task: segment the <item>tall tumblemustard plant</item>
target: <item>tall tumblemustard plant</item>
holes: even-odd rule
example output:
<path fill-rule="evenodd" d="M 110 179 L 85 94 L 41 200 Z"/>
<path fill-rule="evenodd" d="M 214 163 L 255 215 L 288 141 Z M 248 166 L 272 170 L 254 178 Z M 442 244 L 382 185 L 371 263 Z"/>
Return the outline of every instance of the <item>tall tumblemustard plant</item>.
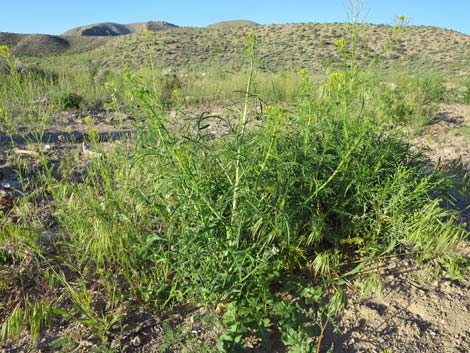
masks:
<path fill-rule="evenodd" d="M 350 59 L 349 66 L 350 70 L 354 69 L 356 65 L 356 46 L 358 38 L 358 33 L 360 20 L 359 16 L 364 4 L 363 0 L 349 0 L 347 5 L 347 9 L 348 13 L 351 18 L 350 43 Z"/>
<path fill-rule="evenodd" d="M 3 70 L 0 75 L 4 74 L 4 83 L 7 87 L 11 85 L 10 89 L 13 94 L 9 94 L 4 97 L 6 99 L 11 99 L 15 98 L 20 100 L 22 106 L 26 107 L 28 113 L 31 113 L 31 105 L 30 101 L 27 97 L 25 91 L 22 86 L 20 76 L 16 69 L 13 55 L 9 47 L 3 44 L 0 48 L 0 70 Z M 0 117 L 6 126 L 7 129 L 13 131 L 16 127 L 15 123 L 11 120 L 10 113 L 7 108 L 6 102 L 3 102 L 3 96 L 0 102 Z"/>
<path fill-rule="evenodd" d="M 248 116 L 250 108 L 251 90 L 255 67 L 255 55 L 256 37 L 253 35 L 249 35 L 247 39 L 247 55 L 249 59 L 249 67 L 247 83 L 244 98 L 244 102 L 243 111 L 241 119 L 241 127 L 240 132 L 236 137 L 236 162 L 235 175 L 232 198 L 231 217 L 229 228 L 227 230 L 227 237 L 233 244 L 238 246 L 240 234 L 236 234 L 236 239 L 234 239 L 233 229 L 235 222 L 237 212 L 239 191 L 242 170 L 241 161 L 241 151 L 244 141 L 248 120 Z"/>
<path fill-rule="evenodd" d="M 142 32 L 143 37 L 143 41 L 145 44 L 145 53 L 147 58 L 149 62 L 150 70 L 150 77 L 152 88 L 155 95 L 158 91 L 158 81 L 156 67 L 157 65 L 154 53 L 154 42 L 153 35 L 152 31 L 147 29 Z"/>

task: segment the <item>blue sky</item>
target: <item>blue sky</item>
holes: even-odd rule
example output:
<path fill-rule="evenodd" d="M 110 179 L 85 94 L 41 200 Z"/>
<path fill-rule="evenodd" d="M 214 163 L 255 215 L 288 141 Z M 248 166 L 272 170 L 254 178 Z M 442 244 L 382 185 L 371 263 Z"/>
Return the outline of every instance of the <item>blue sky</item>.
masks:
<path fill-rule="evenodd" d="M 90 0 L 71 1 L 55 0 L 1 0 L 2 18 L 0 22 L 0 31 L 24 33 L 40 33 L 59 34 L 73 27 L 98 22 L 109 22 L 128 23 L 152 20 L 163 20 L 182 26 L 204 26 L 217 21 L 232 19 L 248 19 L 262 24 L 298 22 L 343 22 L 348 20 L 346 6 L 350 0 L 240 0 L 235 1 L 215 0 L 201 0 L 197 1 L 181 0 L 116 0 L 112 1 Z M 365 22 L 391 24 L 395 16 L 405 14 L 409 16 L 412 24 L 444 27 L 470 34 L 470 0 L 365 0 L 362 14 L 365 18 Z"/>

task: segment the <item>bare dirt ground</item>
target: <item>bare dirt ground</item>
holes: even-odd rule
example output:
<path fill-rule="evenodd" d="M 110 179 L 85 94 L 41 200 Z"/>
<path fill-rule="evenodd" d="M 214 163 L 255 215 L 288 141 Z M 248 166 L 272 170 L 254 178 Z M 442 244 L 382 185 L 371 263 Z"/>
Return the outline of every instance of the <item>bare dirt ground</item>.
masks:
<path fill-rule="evenodd" d="M 419 266 L 416 262 L 410 259 L 399 258 L 384 265 L 381 273 L 384 281 L 384 291 L 379 297 L 369 298 L 361 298 L 360 294 L 353 291 L 348 292 L 347 307 L 336 328 L 330 328 L 324 347 L 331 346 L 332 352 L 345 353 L 365 352 L 376 353 L 391 352 L 409 353 L 426 352 L 433 353 L 470 352 L 470 279 L 467 273 L 462 280 L 453 280 L 446 276 L 436 279 L 424 270 L 418 270 Z M 470 256 L 468 244 L 462 243 L 461 253 Z"/>
<path fill-rule="evenodd" d="M 423 130 L 420 135 L 411 142 L 417 146 L 424 147 L 428 149 L 427 155 L 435 164 L 439 163 L 450 164 L 461 163 L 461 167 L 469 172 L 470 168 L 470 105 L 458 104 L 441 104 L 439 111 L 434 119 Z"/>
<path fill-rule="evenodd" d="M 399 257 L 383 264 L 380 271 L 384 282 L 384 289 L 380 297 L 365 298 L 352 289 L 348 291 L 346 309 L 340 321 L 334 326 L 330 325 L 322 343 L 322 352 L 352 353 L 359 352 L 381 353 L 450 352 L 461 353 L 470 351 L 470 273 L 466 272 L 460 280 L 451 279 L 446 273 L 438 278 L 432 276 L 411 259 Z M 112 344 L 120 352 L 192 352 L 192 341 L 207 341 L 209 346 L 214 345 L 216 334 L 198 321 L 203 315 L 198 308 L 183 311 L 175 317 L 159 318 L 149 313 L 129 313 L 127 329 L 114 339 Z M 470 171 L 470 105 L 447 105 L 443 104 L 435 118 L 412 142 L 417 147 L 425 147 L 430 160 L 435 164 L 459 166 L 461 172 Z M 91 112 L 84 114 L 64 114 L 60 124 L 43 136 L 43 143 L 48 145 L 50 159 L 59 159 L 61 153 L 79 153 L 79 159 L 86 160 L 81 144 L 86 137 L 87 126 L 84 120 L 84 115 L 91 115 L 102 141 L 108 141 L 131 132 L 128 127 L 132 125 L 127 118 L 116 114 L 114 120 L 102 112 Z M 0 353 L 25 352 L 56 352 L 58 348 L 52 344 L 62 337 L 75 337 L 78 344 L 71 352 L 90 352 L 97 344 L 82 325 L 63 319 L 54 330 L 45 332 L 38 343 L 32 343 L 26 334 L 14 342 L 0 343 Z M 28 154 L 28 142 L 18 136 L 18 145 L 16 150 L 10 147 L 6 140 L 0 142 L 0 210 L 10 210 L 19 194 L 15 190 L 21 190 L 17 174 L 8 167 L 13 155 L 26 154 L 22 157 L 34 160 L 34 153 Z M 163 325 L 182 325 L 186 328 L 185 341 L 173 344 L 165 338 Z M 470 246 L 468 242 L 461 242 L 459 251 L 463 257 L 470 258 Z M 458 206 L 464 208 L 468 206 L 468 200 L 459 200 Z"/>

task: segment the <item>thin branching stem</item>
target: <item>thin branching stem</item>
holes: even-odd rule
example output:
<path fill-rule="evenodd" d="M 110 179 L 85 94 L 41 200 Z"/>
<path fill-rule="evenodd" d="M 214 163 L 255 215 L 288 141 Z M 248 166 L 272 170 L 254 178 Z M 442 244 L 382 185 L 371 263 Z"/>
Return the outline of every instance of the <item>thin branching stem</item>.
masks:
<path fill-rule="evenodd" d="M 240 132 L 237 138 L 236 166 L 235 171 L 235 176 L 232 199 L 231 218 L 229 234 L 229 238 L 233 238 L 233 227 L 237 211 L 241 174 L 241 150 L 243 145 L 248 119 L 248 115 L 250 107 L 250 95 L 255 66 L 254 57 L 254 51 L 256 40 L 254 36 L 250 36 L 248 39 L 248 52 L 250 64 L 244 100 L 244 104 L 242 118 L 242 124 Z M 238 245 L 239 238 L 235 241 Z"/>

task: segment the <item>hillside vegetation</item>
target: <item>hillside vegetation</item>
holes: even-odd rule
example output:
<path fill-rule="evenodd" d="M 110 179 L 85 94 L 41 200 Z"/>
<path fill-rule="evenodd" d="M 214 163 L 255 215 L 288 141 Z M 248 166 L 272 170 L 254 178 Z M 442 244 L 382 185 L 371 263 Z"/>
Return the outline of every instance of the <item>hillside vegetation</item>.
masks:
<path fill-rule="evenodd" d="M 318 70 L 332 63 L 341 62 L 336 43 L 349 35 L 349 24 L 333 23 L 328 24 L 310 23 L 252 26 L 239 26 L 237 21 L 230 22 L 216 24 L 207 28 L 174 28 L 161 31 L 134 33 L 146 28 L 156 30 L 154 26 L 157 22 L 129 25 L 125 29 L 131 34 L 113 37 L 100 37 L 74 36 L 62 37 L 71 44 L 68 48 L 60 52 L 65 55 L 79 53 L 80 55 L 67 58 L 67 62 L 77 66 L 87 59 L 92 60 L 97 67 L 122 68 L 128 65 L 135 68 L 150 62 L 165 69 L 200 68 L 210 66 L 238 67 L 244 56 L 244 40 L 249 33 L 258 37 L 259 64 L 262 70 L 273 71 L 307 68 Z M 433 27 L 416 26 L 400 27 L 364 24 L 359 26 L 356 48 L 358 64 L 366 65 L 378 61 L 383 68 L 402 68 L 415 72 L 430 70 L 440 70 L 444 72 L 462 74 L 467 72 L 470 65 L 470 36 L 450 30 Z M 27 39 L 31 42 L 30 50 L 17 50 L 15 46 L 24 38 L 17 35 L 2 33 L 0 37 L 0 43 L 14 47 L 18 55 L 33 56 L 42 56 L 46 53 L 56 53 L 55 43 L 39 45 L 34 43 L 38 38 Z M 79 33 L 84 27 L 64 33 L 70 35 Z M 106 29 L 118 33 L 118 28 L 111 27 Z"/>
<path fill-rule="evenodd" d="M 258 26 L 259 24 L 253 21 L 245 20 L 226 20 L 228 21 L 223 21 L 214 23 L 209 25 L 208 27 L 211 28 L 230 28 L 244 26 Z"/>
<path fill-rule="evenodd" d="M 260 66 L 266 70 L 272 70 L 310 68 L 319 69 L 331 62 L 341 61 L 335 42 L 348 36 L 349 26 L 345 24 L 312 24 L 296 24 L 227 28 L 181 28 L 169 31 L 153 33 L 145 40 L 139 35 L 126 36 L 109 42 L 94 53 L 101 58 L 104 65 L 111 66 L 122 66 L 128 63 L 135 67 L 149 58 L 156 60 L 162 67 L 180 68 L 190 66 L 225 65 L 238 65 L 244 56 L 244 39 L 249 33 L 258 37 L 258 45 Z M 367 64 L 378 58 L 381 63 L 385 65 L 406 67 L 416 71 L 424 68 L 452 70 L 456 71 L 465 70 L 470 62 L 470 37 L 453 31 L 429 27 L 413 27 L 401 28 L 398 32 L 397 27 L 369 25 L 361 25 L 356 44 L 359 63 Z"/>
<path fill-rule="evenodd" d="M 41 35 L 32 35 L 26 36 L 19 41 L 15 47 L 15 51 L 18 55 L 29 56 L 34 56 L 39 55 L 39 56 L 59 54 L 63 52 L 68 49 L 70 45 L 68 41 L 62 38 L 57 36 L 47 35 Z"/>
<path fill-rule="evenodd" d="M 21 40 L 22 39 L 28 36 L 29 35 L 24 34 L 10 33 L 4 32 L 0 32 L 0 41 L 1 45 L 6 45 L 12 48 L 16 46 Z"/>

